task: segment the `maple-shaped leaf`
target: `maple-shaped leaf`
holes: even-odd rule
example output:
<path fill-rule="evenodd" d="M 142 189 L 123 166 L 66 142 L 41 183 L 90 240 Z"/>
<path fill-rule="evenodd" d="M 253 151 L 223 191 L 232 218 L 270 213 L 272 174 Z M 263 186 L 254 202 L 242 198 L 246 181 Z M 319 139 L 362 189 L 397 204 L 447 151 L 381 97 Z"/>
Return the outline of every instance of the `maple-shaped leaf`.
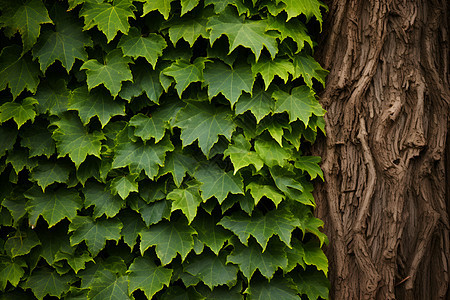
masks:
<path fill-rule="evenodd" d="M 303 245 L 299 240 L 293 239 L 291 243 L 292 248 L 291 249 L 287 248 L 284 249 L 288 262 L 287 266 L 283 270 L 284 274 L 291 272 L 297 265 L 301 265 L 303 269 L 306 269 L 306 265 L 304 261 L 304 254 L 305 256 Z"/>
<path fill-rule="evenodd" d="M 243 93 L 238 100 L 235 106 L 235 110 L 236 114 L 242 114 L 249 111 L 254 115 L 258 123 L 266 116 L 272 112 L 274 107 L 274 101 L 272 97 L 272 88 L 266 91 L 258 84 L 254 84 L 252 94 Z"/>
<path fill-rule="evenodd" d="M 0 290 L 4 291 L 8 282 L 16 288 L 25 273 L 24 267 L 25 269 L 27 266 L 26 262 L 22 258 L 10 259 L 7 257 L 2 257 L 0 260 Z"/>
<path fill-rule="evenodd" d="M 60 158 L 68 155 L 78 168 L 82 162 L 86 159 L 87 155 L 92 155 L 100 157 L 101 140 L 104 140 L 104 135 L 97 131 L 89 134 L 78 117 L 70 113 L 66 113 L 61 116 L 61 119 L 51 124 L 57 126 L 57 127 L 52 136 L 56 143 Z"/>
<path fill-rule="evenodd" d="M 29 223 L 33 225 L 37 225 L 37 221 L 40 215 L 47 221 L 49 227 L 52 227 L 62 220 L 66 218 L 69 220 L 73 220 L 77 214 L 77 210 L 82 208 L 82 201 L 77 191 L 72 189 L 65 189 L 61 188 L 57 190 L 44 193 L 39 188 L 35 187 L 25 193 L 26 198 L 30 199 L 27 204 L 27 210 L 30 215 L 29 219 Z"/>
<path fill-rule="evenodd" d="M 223 300 L 243 300 L 244 296 L 241 293 L 242 287 L 243 286 L 239 283 L 230 288 L 227 286 L 220 286 L 210 290 L 209 287 L 198 285 L 195 287 L 198 292 L 206 299 Z"/>
<path fill-rule="evenodd" d="M 72 248 L 72 251 L 66 252 L 58 252 L 55 256 L 55 261 L 57 262 L 62 260 L 66 260 L 67 264 L 71 267 L 74 272 L 77 273 L 81 270 L 85 269 L 85 267 L 86 263 L 91 262 L 95 262 L 93 258 L 91 256 L 87 251 L 83 251 L 82 253 L 75 253 L 75 249 Z"/>
<path fill-rule="evenodd" d="M 118 141 L 115 152 L 112 168 L 129 167 L 131 173 L 139 174 L 143 169 L 149 178 L 154 178 L 158 173 L 159 167 L 164 165 L 164 161 L 166 152 L 174 150 L 174 148 L 169 138 L 165 138 L 158 143 L 156 143 L 149 141 L 145 144 L 140 141 L 135 142 L 129 141 Z"/>
<path fill-rule="evenodd" d="M 12 166 L 16 174 L 17 174 L 21 171 L 26 168 L 26 169 L 31 170 L 35 168 L 38 164 L 37 160 L 30 158 L 29 155 L 28 151 L 25 149 L 20 149 L 13 151 L 9 152 L 6 160 L 6 164 L 10 163 Z"/>
<path fill-rule="evenodd" d="M 138 176 L 137 174 L 128 174 L 130 175 L 123 176 L 119 176 L 114 178 L 109 182 L 109 186 L 113 195 L 117 195 L 118 194 L 121 198 L 125 200 L 131 192 L 138 192 L 138 184 L 136 180 Z"/>
<path fill-rule="evenodd" d="M 284 195 L 279 192 L 276 188 L 271 185 L 262 185 L 255 182 L 250 182 L 246 187 L 246 191 L 250 191 L 250 193 L 255 200 L 255 205 L 259 203 L 260 200 L 264 197 L 268 198 L 269 199 L 274 203 L 276 207 L 281 203 L 284 198 Z"/>
<path fill-rule="evenodd" d="M 247 19 L 243 16 L 239 16 L 233 8 L 227 7 L 222 13 L 217 16 L 210 19 L 207 26 L 211 29 L 210 34 L 210 40 L 211 46 L 214 42 L 214 41 L 223 35 L 227 36 L 230 45 L 229 52 L 230 53 L 240 45 L 251 49 L 258 61 L 261 52 L 264 47 L 269 51 L 272 58 L 276 56 L 278 49 L 276 39 L 276 35 L 266 33 L 267 22 L 264 20 L 251 20 Z"/>
<path fill-rule="evenodd" d="M 295 162 L 295 167 L 300 169 L 309 173 L 311 179 L 315 179 L 318 174 L 324 181 L 323 172 L 318 164 L 319 163 L 321 162 L 321 158 L 318 156 L 299 156 Z"/>
<path fill-rule="evenodd" d="M 245 64 L 240 64 L 232 68 L 226 64 L 219 61 L 206 64 L 206 67 L 204 71 L 204 76 L 205 80 L 208 85 L 208 94 L 210 99 L 221 93 L 229 100 L 232 106 L 234 105 L 241 95 L 243 91 L 251 94 L 254 78 L 249 65 Z"/>
<path fill-rule="evenodd" d="M 76 58 L 85 62 L 89 57 L 84 47 L 92 47 L 92 42 L 88 34 L 82 31 L 82 26 L 68 15 L 65 13 L 64 9 L 58 6 L 55 13 L 57 14 L 55 21 L 56 27 L 56 31 L 48 29 L 43 31 L 37 43 L 33 48 L 32 53 L 34 58 L 39 60 L 41 71 L 45 72 L 49 66 L 57 60 L 59 60 L 68 73 L 71 70 Z"/>
<path fill-rule="evenodd" d="M 287 265 L 288 261 L 284 251 L 285 245 L 279 242 L 277 243 L 270 243 L 264 251 L 259 244 L 252 240 L 250 240 L 247 247 L 237 241 L 233 243 L 234 248 L 230 255 L 227 256 L 227 263 L 233 263 L 239 265 L 239 268 L 245 277 L 250 281 L 257 268 L 263 276 L 270 280 L 278 268 L 284 269 Z"/>
<path fill-rule="evenodd" d="M 183 15 L 188 12 L 190 11 L 197 6 L 200 0 L 181 0 L 181 15 Z"/>
<path fill-rule="evenodd" d="M 295 209 L 292 209 L 295 215 L 300 221 L 300 228 L 303 232 L 303 236 L 308 232 L 313 234 L 317 236 L 320 242 L 320 246 L 329 241 L 326 235 L 319 230 L 324 225 L 323 221 L 313 216 L 313 215 L 309 207 L 301 204 L 295 205 Z"/>
<path fill-rule="evenodd" d="M 236 265 L 231 264 L 227 264 L 224 256 L 217 256 L 214 254 L 209 252 L 203 254 L 200 256 L 196 256 L 188 260 L 185 264 L 184 271 L 194 276 L 199 278 L 211 289 L 216 286 L 225 284 L 229 284 L 236 281 L 238 269 Z"/>
<path fill-rule="evenodd" d="M 16 141 L 18 129 L 11 127 L 0 126 L 0 157 L 1 157 L 8 151 L 12 149 Z"/>
<path fill-rule="evenodd" d="M 193 63 L 183 60 L 178 60 L 162 71 L 164 75 L 173 77 L 176 83 L 175 88 L 177 91 L 180 98 L 183 91 L 193 82 L 203 81 L 203 70 L 205 67 L 205 62 L 210 61 L 203 57 L 197 57 Z"/>
<path fill-rule="evenodd" d="M 52 23 L 47 10 L 44 4 L 41 0 L 31 0 L 29 1 L 22 1 L 10 2 L 3 8 L 2 15 L 0 18 L 0 23 L 2 27 L 7 27 L 11 36 L 17 31 L 21 34 L 23 45 L 23 53 L 27 52 L 35 44 L 40 33 L 40 24 Z"/>
<path fill-rule="evenodd" d="M 132 249 L 136 243 L 136 240 L 140 231 L 144 229 L 145 225 L 142 219 L 139 214 L 129 209 L 125 209 L 120 212 L 118 216 L 122 223 L 123 227 L 121 231 L 121 235 L 125 243 Z"/>
<path fill-rule="evenodd" d="M 319 102 L 315 99 L 313 91 L 307 86 L 303 85 L 304 86 L 297 87 L 293 89 L 290 94 L 280 90 L 275 91 L 272 96 L 276 100 L 275 105 L 275 113 L 287 112 L 289 116 L 290 122 L 297 121 L 295 120 L 300 119 L 303 123 L 307 125 L 310 118 L 313 114 L 317 116 L 322 116 L 325 114 L 325 110 L 321 106 Z"/>
<path fill-rule="evenodd" d="M 120 210 L 124 204 L 123 200 L 117 196 L 113 196 L 106 186 L 97 182 L 88 182 L 83 189 L 84 199 L 84 205 L 86 208 L 94 205 L 94 210 L 93 215 L 94 219 L 100 218 L 104 214 L 109 218 L 114 217 Z"/>
<path fill-rule="evenodd" d="M 284 117 L 279 115 L 275 115 L 274 117 L 268 118 L 264 118 L 257 126 L 256 130 L 256 134 L 259 135 L 266 130 L 268 131 L 272 138 L 276 140 L 281 147 L 285 147 L 287 151 L 290 147 L 283 145 L 283 138 L 286 133 L 291 132 L 292 129 L 288 121 Z"/>
<path fill-rule="evenodd" d="M 251 146 L 250 142 L 242 135 L 238 135 L 233 138 L 233 144 L 229 144 L 227 149 L 223 153 L 225 158 L 229 156 L 232 163 L 234 167 L 234 175 L 240 169 L 247 166 L 252 165 L 255 167 L 256 171 L 259 171 L 264 165 L 264 163 L 260 156 L 254 151 L 250 150 Z"/>
<path fill-rule="evenodd" d="M 191 144 L 198 139 L 198 143 L 203 153 L 208 157 L 212 146 L 219 140 L 219 135 L 223 135 L 229 140 L 236 126 L 232 120 L 232 112 L 228 109 L 224 107 L 219 107 L 203 102 L 194 102 L 188 104 L 186 107 L 180 110 L 176 118 L 175 126 L 181 128 L 181 139 L 184 147 Z"/>
<path fill-rule="evenodd" d="M 3 246 L 6 253 L 12 258 L 30 253 L 33 248 L 41 244 L 39 239 L 35 232 L 28 228 L 25 230 L 17 230 L 14 234 L 9 235 Z"/>
<path fill-rule="evenodd" d="M 113 273 L 114 275 L 119 276 L 125 275 L 127 270 L 127 265 L 121 257 L 114 255 L 110 255 L 105 258 L 100 260 L 96 263 L 91 263 L 87 264 L 86 268 L 78 273 L 77 277 L 81 278 L 80 288 L 85 289 L 90 289 L 93 285 L 96 279 L 104 275 L 101 274 L 108 271 Z"/>
<path fill-rule="evenodd" d="M 20 104 L 15 102 L 7 102 L 0 106 L 0 124 L 12 118 L 16 123 L 19 128 L 30 119 L 33 124 L 36 113 L 34 105 L 38 103 L 35 98 L 27 97 Z"/>
<path fill-rule="evenodd" d="M 155 265 L 151 258 L 144 257 L 137 257 L 130 266 L 128 270 L 129 288 L 129 295 L 133 292 L 138 289 L 143 290 L 148 299 L 151 299 L 155 293 L 161 290 L 165 286 L 169 286 L 173 271 L 170 269 Z"/>
<path fill-rule="evenodd" d="M 59 115 L 67 110 L 69 97 L 70 96 L 66 80 L 61 78 L 55 79 L 51 77 L 46 80 L 41 82 L 38 87 L 37 91 L 34 97 L 38 102 L 37 109 L 38 114 L 44 114 L 48 112 L 52 115 Z"/>
<path fill-rule="evenodd" d="M 139 0 L 139 2 L 144 2 L 143 11 L 143 15 L 141 16 L 145 16 L 148 13 L 156 10 L 160 12 L 166 20 L 169 18 L 169 14 L 171 9 L 171 2 L 175 1 L 173 0 Z"/>
<path fill-rule="evenodd" d="M 122 83 L 124 81 L 132 81 L 133 79 L 131 71 L 128 64 L 132 62 L 131 58 L 123 56 L 121 49 L 116 49 L 108 53 L 103 64 L 94 59 L 88 60 L 81 66 L 81 70 L 85 69 L 86 70 L 88 90 L 90 90 L 98 85 L 102 84 L 110 91 L 112 96 L 116 97 L 121 89 Z"/>
<path fill-rule="evenodd" d="M 84 30 L 92 29 L 95 26 L 106 35 L 108 43 L 114 39 L 118 31 L 122 32 L 123 34 L 127 34 L 130 27 L 128 22 L 128 18 L 135 18 L 134 13 L 135 8 L 129 0 L 115 0 L 111 2 L 103 2 L 97 3 L 94 1 L 85 2 L 80 13 L 80 17 L 84 17 L 84 24 L 85 22 Z"/>
<path fill-rule="evenodd" d="M 55 257 L 58 252 L 69 252 L 75 250 L 70 246 L 69 237 L 67 231 L 67 226 L 61 223 L 46 230 L 38 231 L 38 235 L 41 242 L 41 248 L 40 255 L 49 265 L 53 265 L 55 261 Z"/>
<path fill-rule="evenodd" d="M 194 171 L 197 166 L 198 162 L 192 155 L 188 155 L 184 153 L 181 149 L 176 149 L 176 150 L 167 154 L 164 165 L 161 169 L 160 167 L 159 175 L 161 176 L 170 172 L 174 181 L 177 187 L 180 187 L 184 177 L 185 177 L 186 173 L 193 175 Z"/>
<path fill-rule="evenodd" d="M 181 18 L 174 18 L 170 20 L 163 25 L 168 28 L 169 38 L 175 46 L 180 39 L 184 39 L 192 47 L 195 42 L 200 36 L 204 38 L 209 38 L 209 32 L 206 27 L 210 17 L 214 15 L 212 9 L 208 8 L 202 10 L 194 15 L 188 16 Z"/>
<path fill-rule="evenodd" d="M 276 187 L 282 191 L 286 196 L 292 199 L 299 201 L 304 204 L 307 205 L 315 206 L 314 202 L 311 202 L 309 199 L 300 199 L 300 195 L 305 192 L 305 188 L 302 183 L 298 181 L 298 177 L 297 177 L 292 173 L 276 165 L 270 168 L 271 175 L 275 183 Z M 308 200 L 304 202 L 303 200 Z"/>
<path fill-rule="evenodd" d="M 310 56 L 305 54 L 299 54 L 294 57 L 294 78 L 298 78 L 298 77 L 302 76 L 306 84 L 311 88 L 313 84 L 312 79 L 313 77 L 320 82 L 325 87 L 325 79 L 329 72 L 321 67 L 319 63 Z"/>
<path fill-rule="evenodd" d="M 168 194 L 166 198 L 169 200 L 173 200 L 172 205 L 171 211 L 181 210 L 188 220 L 188 224 L 190 224 L 197 214 L 197 209 L 202 201 L 202 197 L 200 195 L 199 184 L 188 185 L 188 187 L 183 189 L 175 189 Z"/>
<path fill-rule="evenodd" d="M 148 36 L 144 36 L 140 33 L 138 28 L 133 27 L 129 29 L 128 35 L 123 35 L 119 42 L 118 47 L 122 48 L 124 55 L 130 56 L 134 58 L 143 57 L 155 68 L 158 58 L 163 54 L 163 49 L 167 47 L 167 44 L 162 36 L 152 33 L 148 34 Z"/>
<path fill-rule="evenodd" d="M 127 300 L 131 299 L 128 294 L 128 280 L 127 276 L 118 276 L 113 272 L 107 269 L 97 273 L 93 281 L 89 287 L 88 299 L 96 300 L 113 299 L 120 299 Z"/>
<path fill-rule="evenodd" d="M 171 201 L 163 200 L 159 201 L 156 201 L 139 208 L 139 212 L 146 225 L 149 226 L 155 224 L 159 222 L 163 219 L 169 219 L 171 212 Z"/>
<path fill-rule="evenodd" d="M 50 157 L 55 151 L 55 144 L 51 136 L 51 132 L 47 128 L 47 127 L 44 123 L 36 121 L 32 126 L 26 126 L 20 130 L 20 142 L 21 146 L 29 149 L 29 157 L 32 157 L 44 155 Z"/>
<path fill-rule="evenodd" d="M 69 225 L 69 233 L 72 233 L 70 240 L 71 245 L 74 246 L 84 241 L 86 244 L 90 253 L 95 257 L 98 253 L 98 252 L 104 248 L 107 240 L 113 240 L 118 241 L 121 237 L 120 233 L 123 225 L 117 218 L 103 219 L 98 219 L 94 221 L 91 217 L 83 216 L 76 216 Z"/>
<path fill-rule="evenodd" d="M 192 227 L 187 224 L 187 221 L 181 219 L 177 221 L 166 222 L 161 222 L 155 225 L 150 226 L 150 228 L 142 230 L 139 234 L 141 238 L 140 249 L 142 256 L 146 250 L 151 246 L 155 246 L 156 253 L 163 266 L 171 262 L 176 256 L 178 252 L 181 256 L 182 261 L 186 258 L 187 254 L 191 251 L 194 245 L 193 235 L 197 233 Z"/>
<path fill-rule="evenodd" d="M 250 216 L 236 213 L 230 216 L 226 216 L 217 224 L 219 224 L 235 233 L 243 244 L 247 246 L 250 235 L 252 235 L 262 247 L 265 252 L 268 240 L 274 235 L 276 235 L 290 248 L 291 232 L 301 224 L 295 217 L 284 209 L 279 209 L 268 212 L 266 215 L 256 215 Z"/>
<path fill-rule="evenodd" d="M 194 175 L 196 179 L 202 183 L 200 189 L 202 193 L 202 197 L 205 201 L 213 196 L 216 197 L 220 204 L 222 203 L 229 193 L 236 194 L 244 194 L 243 187 L 243 182 L 242 178 L 240 174 L 235 175 L 230 171 L 226 172 L 214 163 L 210 163 L 208 164 L 203 164 L 196 170 Z"/>
<path fill-rule="evenodd" d="M 328 260 L 320 246 L 318 242 L 314 240 L 312 240 L 307 243 L 303 245 L 304 251 L 305 252 L 304 261 L 307 265 L 312 265 L 316 266 L 319 271 L 323 271 L 323 272 L 326 276 L 328 272 Z"/>
<path fill-rule="evenodd" d="M 42 189 L 43 192 L 45 192 L 46 187 L 56 182 L 62 183 L 66 183 L 69 178 L 69 174 L 71 170 L 71 164 L 65 161 L 61 160 L 51 161 L 44 160 L 40 161 L 37 167 L 33 169 L 30 175 L 31 179 L 37 183 Z"/>
<path fill-rule="evenodd" d="M 125 81 L 122 85 L 122 88 L 119 94 L 120 97 L 129 101 L 133 98 L 137 97 L 145 93 L 149 99 L 155 103 L 159 103 L 159 99 L 163 92 L 163 88 L 160 82 L 160 72 L 158 69 L 152 70 L 151 66 L 145 62 L 140 62 L 131 67 L 133 76 L 133 82 L 129 81 Z"/>
<path fill-rule="evenodd" d="M 269 282 L 265 280 L 252 281 L 247 289 L 244 293 L 248 294 L 247 299 L 252 300 L 256 299 L 260 300 L 264 299 L 267 300 L 300 300 L 301 298 L 297 295 L 298 293 L 296 284 L 288 277 L 284 278 L 280 278 L 276 277 Z"/>
<path fill-rule="evenodd" d="M 259 139 L 255 141 L 255 152 L 259 155 L 266 165 L 270 167 L 275 166 L 285 166 L 291 158 L 291 153 L 286 149 L 282 147 L 274 140 L 269 138 L 270 139 Z"/>
<path fill-rule="evenodd" d="M 125 115 L 125 106 L 123 101 L 118 99 L 113 99 L 110 94 L 99 88 L 89 91 L 85 85 L 76 89 L 70 93 L 68 109 L 71 110 L 77 110 L 78 114 L 84 125 L 87 125 L 93 117 L 97 116 L 103 128 L 107 124 L 112 117 L 118 115 Z"/>
<path fill-rule="evenodd" d="M 226 241 L 230 239 L 234 235 L 229 231 L 224 229 L 220 226 L 217 226 L 216 223 L 217 223 L 211 215 L 206 213 L 201 213 L 192 223 L 193 228 L 197 231 L 198 235 L 198 239 L 207 246 L 217 255 L 224 245 Z"/>
<path fill-rule="evenodd" d="M 287 23 L 285 17 L 281 15 L 276 16 L 278 17 L 268 17 L 268 26 L 265 30 L 276 30 L 280 32 L 281 36 L 280 40 L 282 41 L 287 38 L 290 37 L 297 45 L 296 53 L 300 52 L 304 48 L 305 42 L 309 44 L 312 49 L 313 43 L 310 36 L 308 35 L 307 30 L 305 25 L 297 19 L 290 19 Z"/>
<path fill-rule="evenodd" d="M 288 16 L 287 21 L 292 18 L 302 14 L 306 16 L 307 22 L 311 19 L 314 15 L 319 22 L 321 27 L 322 21 L 322 15 L 320 10 L 322 7 L 326 8 L 325 4 L 318 0 L 282 0 L 282 2 L 286 4 L 285 10 Z"/>
<path fill-rule="evenodd" d="M 326 276 L 322 272 L 314 271 L 304 271 L 302 272 L 296 272 L 291 275 L 295 283 L 300 294 L 307 295 L 308 299 L 316 300 L 319 299 L 329 299 L 329 295 L 330 283 Z"/>
<path fill-rule="evenodd" d="M 12 45 L 3 48 L 0 54 L 0 91 L 9 87 L 14 99 L 25 89 L 35 94 L 39 81 L 40 72 L 38 63 L 32 61 L 29 53 L 22 56 L 20 47 L 16 45 Z"/>
<path fill-rule="evenodd" d="M 288 80 L 290 74 L 294 74 L 294 66 L 292 62 L 288 59 L 284 58 L 279 58 L 271 59 L 263 55 L 258 61 L 253 64 L 251 68 L 255 78 L 258 73 L 261 74 L 263 80 L 265 84 L 266 90 L 267 90 L 274 77 L 277 76 L 284 80 L 285 84 Z"/>
<path fill-rule="evenodd" d="M 35 270 L 27 280 L 24 285 L 24 289 L 30 288 L 34 295 L 40 300 L 44 299 L 46 295 L 52 296 L 60 298 L 61 295 L 69 290 L 69 284 L 74 280 L 74 276 L 66 274 L 64 275 L 59 275 L 56 271 L 45 268 L 40 268 Z"/>
<path fill-rule="evenodd" d="M 18 225 L 20 220 L 27 214 L 26 209 L 26 205 L 27 199 L 22 195 L 17 196 L 19 197 L 9 197 L 3 200 L 1 204 L 3 207 L 8 209 L 13 219 L 13 225 L 16 226 Z M 5 220 L 7 219 L 5 216 Z M 9 226 L 11 225 L 6 225 Z"/>

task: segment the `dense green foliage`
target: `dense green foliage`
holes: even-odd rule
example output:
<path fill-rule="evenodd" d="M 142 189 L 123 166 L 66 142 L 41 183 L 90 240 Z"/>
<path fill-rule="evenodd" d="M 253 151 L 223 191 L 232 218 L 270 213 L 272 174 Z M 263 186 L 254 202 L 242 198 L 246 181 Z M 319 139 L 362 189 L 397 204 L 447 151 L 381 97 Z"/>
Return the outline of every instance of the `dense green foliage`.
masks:
<path fill-rule="evenodd" d="M 313 88 L 324 84 L 325 71 L 311 58 L 313 43 L 306 26 L 320 28 L 322 4 L 317 0 L 37 0 L 0 0 L 0 125 L 0 299 L 39 299 L 55 297 L 67 299 L 273 299 L 328 298 L 327 261 L 321 249 L 327 238 L 319 229 L 323 223 L 313 216 L 312 179 L 323 176 L 319 166 L 320 158 L 304 155 L 323 126 L 323 110 L 316 99 Z"/>

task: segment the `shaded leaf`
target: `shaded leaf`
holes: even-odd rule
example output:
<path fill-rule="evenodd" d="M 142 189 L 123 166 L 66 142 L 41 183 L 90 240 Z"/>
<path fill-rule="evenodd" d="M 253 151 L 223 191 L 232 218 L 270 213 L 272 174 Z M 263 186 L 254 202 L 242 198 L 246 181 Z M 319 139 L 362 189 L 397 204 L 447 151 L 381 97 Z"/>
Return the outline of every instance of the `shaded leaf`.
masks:
<path fill-rule="evenodd" d="M 297 290 L 296 286 L 292 280 L 288 278 L 276 278 L 268 282 L 265 280 L 259 280 L 255 282 L 251 282 L 247 290 L 244 292 L 248 294 L 248 299 L 251 300 L 255 299 L 262 300 L 298 300 L 302 299 L 297 295 Z"/>
<path fill-rule="evenodd" d="M 9 236 L 4 245 L 4 248 L 11 258 L 27 254 L 35 247 L 41 244 L 39 239 L 35 232 L 30 229 L 24 230 L 17 230 L 14 235 Z"/>
<path fill-rule="evenodd" d="M 318 62 L 315 61 L 311 56 L 303 54 L 299 54 L 294 57 L 294 78 L 302 76 L 306 84 L 311 88 L 313 84 L 312 79 L 314 78 L 320 82 L 325 87 L 325 79 L 329 71 L 323 69 Z"/>
<path fill-rule="evenodd" d="M 60 275 L 56 272 L 41 268 L 32 273 L 24 285 L 24 289 L 30 288 L 35 296 L 40 300 L 41 300 L 47 295 L 58 297 L 69 290 L 69 284 L 73 281 L 74 277 L 70 275 Z"/>
<path fill-rule="evenodd" d="M 156 103 L 159 103 L 159 99 L 163 92 L 163 88 L 160 82 L 159 78 L 160 74 L 159 70 L 153 70 L 149 65 L 144 62 L 136 65 L 132 66 L 133 82 L 129 81 L 123 82 L 121 92 L 120 90 L 119 96 L 129 101 L 133 98 L 142 95 L 144 92 L 150 100 Z"/>
<path fill-rule="evenodd" d="M 211 215 L 203 213 L 196 218 L 192 223 L 193 228 L 197 231 L 198 235 L 198 239 L 207 246 L 217 255 L 224 245 L 226 241 L 230 239 L 234 235 L 229 231 L 224 229 L 220 226 L 217 226 L 216 223 Z"/>
<path fill-rule="evenodd" d="M 175 88 L 177 91 L 180 98 L 181 98 L 182 92 L 193 82 L 203 81 L 203 69 L 205 68 L 205 64 L 208 60 L 202 57 L 197 57 L 193 63 L 189 63 L 188 61 L 178 60 L 162 71 L 164 75 L 173 77 L 176 83 Z"/>
<path fill-rule="evenodd" d="M 251 68 L 254 78 L 258 73 L 260 73 L 265 84 L 266 91 L 274 78 L 276 76 L 280 77 L 285 83 L 288 81 L 290 74 L 294 74 L 294 66 L 291 61 L 287 59 L 283 59 L 279 58 L 271 59 L 263 55 L 258 61 L 253 64 Z"/>
<path fill-rule="evenodd" d="M 123 210 L 119 213 L 118 217 L 122 223 L 123 227 L 121 231 L 121 235 L 125 243 L 132 249 L 136 243 L 136 241 L 138 234 L 145 226 L 145 225 L 140 216 L 136 213 L 130 210 Z"/>
<path fill-rule="evenodd" d="M 183 189 L 175 189 L 168 194 L 166 198 L 169 200 L 173 200 L 171 210 L 172 212 L 179 209 L 181 210 L 188 220 L 188 224 L 190 224 L 197 214 L 197 209 L 202 201 L 202 199 L 200 195 L 199 186 L 197 183 L 192 185 L 188 185 L 188 187 Z"/>
<path fill-rule="evenodd" d="M 23 100 L 21 104 L 14 102 L 7 102 L 0 106 L 0 123 L 4 122 L 12 118 L 16 123 L 19 129 L 26 121 L 31 120 L 32 124 L 36 115 L 34 105 L 38 103 L 34 98 L 28 97 Z"/>
<path fill-rule="evenodd" d="M 20 130 L 20 143 L 22 147 L 27 147 L 29 150 L 29 157 L 32 157 L 44 155 L 50 157 L 55 151 L 55 145 L 54 141 L 51 136 L 51 132 L 47 128 L 47 127 L 44 123 L 36 121 L 32 126 L 26 126 Z"/>
<path fill-rule="evenodd" d="M 63 183 L 67 183 L 71 169 L 71 165 L 66 162 L 62 160 L 49 161 L 47 160 L 38 161 L 40 162 L 37 167 L 33 169 L 30 175 L 31 179 L 37 183 L 42 189 L 45 192 L 46 187 L 56 182 Z"/>
<path fill-rule="evenodd" d="M 174 182 L 178 188 L 180 186 L 186 173 L 193 175 L 195 169 L 196 169 L 198 162 L 193 156 L 184 154 L 183 150 L 177 149 L 174 151 L 168 153 L 165 160 L 164 165 L 159 171 L 160 176 L 171 172 Z"/>
<path fill-rule="evenodd" d="M 128 281 L 126 276 L 116 276 L 111 270 L 105 270 L 97 273 L 90 287 L 88 295 L 88 299 L 97 300 L 111 299 L 122 300 L 126 300 L 131 298 L 128 295 Z"/>
<path fill-rule="evenodd" d="M 271 89 L 265 92 L 259 84 L 255 84 L 253 88 L 252 95 L 246 93 L 242 94 L 236 104 L 235 109 L 236 114 L 242 114 L 247 111 L 250 111 L 255 117 L 258 123 L 266 116 L 272 112 L 274 107 L 274 101 L 272 98 L 272 93 Z"/>
<path fill-rule="evenodd" d="M 292 277 L 298 289 L 300 294 L 307 295 L 309 299 L 315 300 L 318 299 L 329 299 L 329 293 L 330 285 L 329 281 L 324 274 L 320 272 L 315 271 L 313 272 L 295 272 Z"/>
<path fill-rule="evenodd" d="M 94 205 L 94 210 L 93 214 L 94 220 L 104 215 L 109 218 L 114 217 L 120 210 L 124 204 L 123 200 L 117 196 L 113 196 L 109 190 L 104 186 L 106 185 L 95 182 L 88 182 L 83 189 L 84 199 L 85 197 L 84 204 L 86 208 Z"/>
<path fill-rule="evenodd" d="M 64 79 L 60 78 L 57 79 L 49 78 L 49 80 L 43 81 L 39 84 L 37 91 L 34 97 L 38 102 L 37 108 L 37 112 L 41 114 L 49 112 L 51 116 L 52 115 L 59 115 L 67 110 L 68 106 L 69 96 L 69 92 L 67 89 L 67 83 Z"/>
<path fill-rule="evenodd" d="M 309 173 L 311 179 L 315 179 L 318 174 L 322 180 L 324 180 L 323 173 L 318 163 L 320 163 L 321 159 L 319 156 L 299 156 L 295 162 L 295 167 L 300 169 Z"/>
<path fill-rule="evenodd" d="M 4 291 L 8 281 L 12 286 L 16 287 L 25 273 L 24 267 L 28 267 L 23 259 L 19 258 L 12 260 L 3 256 L 0 260 L 0 290 Z"/>

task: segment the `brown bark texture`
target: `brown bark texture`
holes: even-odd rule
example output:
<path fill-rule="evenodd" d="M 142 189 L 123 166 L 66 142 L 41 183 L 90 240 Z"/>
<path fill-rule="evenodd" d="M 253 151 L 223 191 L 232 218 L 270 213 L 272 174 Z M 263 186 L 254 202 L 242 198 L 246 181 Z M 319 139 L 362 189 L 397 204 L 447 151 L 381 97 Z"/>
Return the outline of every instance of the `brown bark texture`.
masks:
<path fill-rule="evenodd" d="M 449 0 L 328 0 L 329 9 L 323 26 L 324 30 L 316 55 L 322 66 L 331 71 L 320 100 L 326 111 L 326 138 L 318 142 L 314 151 L 323 158 L 325 183 L 319 183 L 316 188 L 317 214 L 324 222 L 330 242 L 326 250 L 330 263 L 331 299 L 448 299 L 450 258 L 448 164 L 446 160 L 450 99 L 449 79 L 450 55 L 449 41 L 450 5 Z"/>

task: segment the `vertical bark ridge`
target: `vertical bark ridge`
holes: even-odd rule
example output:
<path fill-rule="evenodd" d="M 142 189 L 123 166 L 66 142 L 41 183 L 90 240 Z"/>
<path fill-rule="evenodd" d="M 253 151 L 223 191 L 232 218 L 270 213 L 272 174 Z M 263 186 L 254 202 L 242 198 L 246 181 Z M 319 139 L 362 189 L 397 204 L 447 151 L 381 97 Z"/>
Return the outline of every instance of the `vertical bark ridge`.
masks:
<path fill-rule="evenodd" d="M 323 39 L 316 55 L 325 68 L 330 70 L 325 91 L 321 95 L 322 104 L 328 112 L 325 118 L 327 136 L 325 141 L 316 144 L 316 150 L 323 158 L 325 184 L 319 184 L 316 189 L 319 216 L 326 221 L 326 229 L 331 242 L 327 250 L 330 263 L 330 278 L 332 282 L 332 299 L 444 299 L 448 293 L 450 251 L 449 246 L 449 208 L 445 154 L 450 102 L 449 77 L 449 3 L 444 0 L 417 0 L 413 1 L 393 0 L 331 0 L 327 3 L 330 11 L 325 21 Z"/>

